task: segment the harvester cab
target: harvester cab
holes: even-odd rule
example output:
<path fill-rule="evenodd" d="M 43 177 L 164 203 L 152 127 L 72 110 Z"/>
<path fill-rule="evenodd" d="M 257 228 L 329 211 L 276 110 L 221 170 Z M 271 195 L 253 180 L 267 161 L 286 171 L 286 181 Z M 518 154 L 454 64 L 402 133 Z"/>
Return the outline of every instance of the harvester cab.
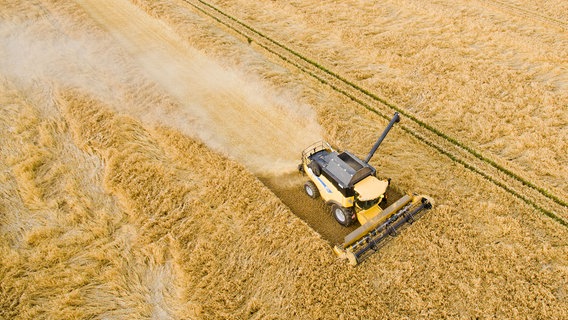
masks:
<path fill-rule="evenodd" d="M 408 221 L 412 222 L 415 215 L 422 210 L 432 208 L 428 198 L 414 195 L 406 195 L 388 207 L 383 210 L 380 205 L 386 205 L 386 192 L 391 180 L 382 180 L 377 178 L 376 169 L 368 163 L 380 145 L 395 123 L 400 121 L 400 115 L 396 112 L 388 125 L 371 149 L 364 161 L 347 151 L 339 152 L 333 149 L 328 143 L 321 141 L 310 146 L 302 152 L 302 162 L 299 166 L 299 171 L 310 179 L 304 184 L 304 191 L 313 199 L 320 197 L 331 207 L 331 212 L 336 221 L 344 226 L 350 226 L 356 219 L 362 226 L 346 236 L 343 244 L 335 246 L 334 250 L 339 257 L 348 259 L 351 264 L 356 264 L 364 259 L 371 250 L 375 251 L 379 242 L 396 231 L 402 224 Z"/>

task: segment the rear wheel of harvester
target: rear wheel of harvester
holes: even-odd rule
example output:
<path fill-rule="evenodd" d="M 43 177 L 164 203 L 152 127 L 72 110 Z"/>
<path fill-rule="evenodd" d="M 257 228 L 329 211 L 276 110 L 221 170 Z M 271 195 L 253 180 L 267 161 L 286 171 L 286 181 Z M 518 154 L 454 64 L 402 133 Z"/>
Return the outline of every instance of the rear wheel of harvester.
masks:
<path fill-rule="evenodd" d="M 317 188 L 313 182 L 311 181 L 307 181 L 304 185 L 304 189 L 307 195 L 314 199 L 315 199 L 319 196 L 319 192 Z"/>
<path fill-rule="evenodd" d="M 349 209 L 343 207 L 336 204 L 332 205 L 331 210 L 332 214 L 338 223 L 346 227 L 352 224 L 353 220 L 352 215 Z"/>

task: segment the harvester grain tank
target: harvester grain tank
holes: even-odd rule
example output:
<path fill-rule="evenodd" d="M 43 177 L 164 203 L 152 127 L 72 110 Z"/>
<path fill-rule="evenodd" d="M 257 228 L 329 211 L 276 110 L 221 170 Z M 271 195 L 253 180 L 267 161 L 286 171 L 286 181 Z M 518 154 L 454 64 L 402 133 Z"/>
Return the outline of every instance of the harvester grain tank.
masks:
<path fill-rule="evenodd" d="M 351 264 L 357 264 L 378 249 L 378 245 L 389 236 L 396 234 L 397 229 L 408 222 L 412 223 L 419 213 L 426 209 L 431 209 L 431 202 L 427 197 L 411 194 L 405 195 L 383 210 L 380 205 L 386 203 L 386 192 L 391 180 L 382 180 L 377 177 L 376 169 L 368 163 L 378 148 L 394 125 L 400 121 L 399 113 L 395 113 L 393 117 L 364 160 L 347 151 L 339 152 L 335 150 L 327 143 L 323 141 L 318 142 L 305 149 L 302 153 L 302 162 L 299 166 L 299 171 L 308 176 L 309 180 L 304 185 L 304 189 L 307 194 L 314 199 L 320 196 L 331 208 L 331 213 L 338 223 L 344 226 L 350 226 L 356 219 L 361 226 L 345 237 L 343 244 L 334 246 L 335 253 L 341 258 L 348 259 Z"/>

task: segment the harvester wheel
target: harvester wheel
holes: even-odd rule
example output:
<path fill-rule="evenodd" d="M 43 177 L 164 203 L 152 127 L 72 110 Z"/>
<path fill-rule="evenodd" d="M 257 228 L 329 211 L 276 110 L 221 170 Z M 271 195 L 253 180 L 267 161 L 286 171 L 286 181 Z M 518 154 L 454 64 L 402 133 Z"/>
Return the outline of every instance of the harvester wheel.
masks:
<path fill-rule="evenodd" d="M 352 224 L 353 220 L 352 215 L 349 209 L 343 207 L 336 204 L 332 205 L 331 210 L 332 214 L 338 223 L 346 227 Z"/>
<path fill-rule="evenodd" d="M 388 206 L 387 207 L 388 200 L 386 195 L 385 195 L 380 202 L 379 205 L 382 209 L 386 209 Z"/>
<path fill-rule="evenodd" d="M 313 182 L 311 181 L 307 181 L 304 185 L 304 189 L 307 194 L 312 198 L 315 199 L 319 196 L 319 192 L 317 188 Z"/>

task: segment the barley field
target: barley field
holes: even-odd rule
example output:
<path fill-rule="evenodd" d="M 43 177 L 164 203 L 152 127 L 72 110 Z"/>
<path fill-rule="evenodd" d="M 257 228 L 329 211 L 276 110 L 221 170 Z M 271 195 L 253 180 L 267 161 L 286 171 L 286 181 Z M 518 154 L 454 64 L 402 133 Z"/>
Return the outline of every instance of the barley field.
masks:
<path fill-rule="evenodd" d="M 497 318 L 564 319 L 568 317 L 568 9 L 566 3 L 547 1 L 374 1 L 111 0 L 3 0 L 0 7 L 0 319 L 304 319 Z M 304 178 L 296 171 L 302 149 L 320 139 L 364 157 L 396 109 L 402 113 L 401 123 L 392 130 L 371 161 L 380 176 L 392 178 L 392 198 L 411 191 L 432 197 L 435 206 L 369 258 L 355 268 L 338 259 L 331 249 L 349 231 L 335 223 L 324 204 L 303 194 Z"/>

